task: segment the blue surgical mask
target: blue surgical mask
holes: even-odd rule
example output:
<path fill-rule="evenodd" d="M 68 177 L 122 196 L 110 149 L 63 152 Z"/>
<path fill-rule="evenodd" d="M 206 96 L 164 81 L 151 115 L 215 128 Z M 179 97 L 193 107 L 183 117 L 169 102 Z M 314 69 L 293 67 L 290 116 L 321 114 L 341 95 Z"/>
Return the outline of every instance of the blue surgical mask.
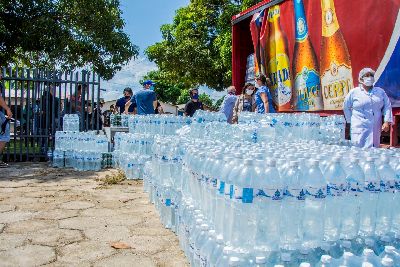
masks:
<path fill-rule="evenodd" d="M 154 85 L 151 85 L 149 89 L 149 90 L 154 91 L 155 87 L 154 89 Z"/>
<path fill-rule="evenodd" d="M 195 100 L 199 99 L 199 95 L 197 94 L 193 94 L 192 97 L 192 99 L 196 99 Z"/>

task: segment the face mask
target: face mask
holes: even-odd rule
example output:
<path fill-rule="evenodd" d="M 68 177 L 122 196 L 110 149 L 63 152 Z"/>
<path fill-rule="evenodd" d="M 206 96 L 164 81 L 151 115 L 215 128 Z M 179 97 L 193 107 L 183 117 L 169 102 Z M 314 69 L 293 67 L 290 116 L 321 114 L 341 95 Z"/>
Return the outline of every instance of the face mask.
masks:
<path fill-rule="evenodd" d="M 154 89 L 155 89 L 153 85 L 151 86 L 150 86 L 149 90 L 154 91 Z"/>
<path fill-rule="evenodd" d="M 364 77 L 363 80 L 363 84 L 368 87 L 373 86 L 373 85 L 375 81 L 374 77 Z"/>
<path fill-rule="evenodd" d="M 125 96 L 125 99 L 128 100 L 132 97 L 129 96 Z"/>
<path fill-rule="evenodd" d="M 192 97 L 192 99 L 196 99 L 195 100 L 199 99 L 199 95 L 197 94 L 193 94 Z"/>
<path fill-rule="evenodd" d="M 248 95 L 252 95 L 254 92 L 254 90 L 248 89 L 246 89 L 246 94 Z"/>
<path fill-rule="evenodd" d="M 257 89 L 261 87 L 260 86 L 257 82 L 255 85 L 255 89 L 256 87 Z"/>

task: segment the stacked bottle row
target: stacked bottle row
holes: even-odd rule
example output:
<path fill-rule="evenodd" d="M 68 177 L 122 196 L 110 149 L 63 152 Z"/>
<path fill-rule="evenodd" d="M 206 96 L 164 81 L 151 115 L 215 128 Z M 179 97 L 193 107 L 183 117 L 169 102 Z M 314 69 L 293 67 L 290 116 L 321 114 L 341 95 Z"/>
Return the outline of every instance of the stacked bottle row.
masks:
<path fill-rule="evenodd" d="M 110 117 L 110 126 L 113 127 L 128 127 L 129 123 L 129 118 L 132 116 L 125 114 L 111 114 Z"/>
<path fill-rule="evenodd" d="M 53 166 L 59 168 L 73 168 L 79 171 L 97 171 L 104 167 L 110 166 L 108 153 L 109 149 L 109 145 L 107 137 L 104 135 L 96 135 L 95 130 L 90 132 L 56 132 L 55 137 L 55 149 L 53 152 Z"/>
<path fill-rule="evenodd" d="M 400 227 L 400 211 L 398 207 L 400 200 L 400 150 L 364 150 L 352 147 L 324 145 L 319 142 L 275 142 L 263 143 L 254 147 L 254 143 L 192 139 L 186 135 L 181 138 L 164 136 L 156 138 L 153 149 L 154 156 L 151 163 L 146 164 L 144 187 L 160 212 L 163 223 L 177 233 L 183 249 L 193 266 L 228 266 L 230 258 L 238 258 L 240 266 L 253 266 L 257 258 L 268 266 L 281 263 L 285 266 L 292 266 L 307 262 L 314 266 L 325 254 L 325 260 L 332 262 L 333 266 L 361 266 L 362 262 L 367 263 L 368 249 L 372 249 L 378 257 L 388 245 L 399 247 Z M 216 264 L 218 259 L 222 260 L 226 251 L 225 264 Z M 218 252 L 216 257 L 211 251 Z"/>
<path fill-rule="evenodd" d="M 144 165 L 151 157 L 152 148 L 153 144 L 153 136 L 149 134 L 131 133 L 116 133 L 114 140 L 115 140 L 115 143 L 113 155 L 113 163 L 114 167 L 118 168 L 124 171 L 127 179 L 143 179 L 143 171 Z"/>
<path fill-rule="evenodd" d="M 191 118 L 184 117 L 180 116 L 168 115 L 147 115 L 143 116 L 139 115 L 129 117 L 129 132 L 132 133 L 160 134 L 165 135 L 174 135 L 175 131 L 183 126 L 191 123 Z"/>
<path fill-rule="evenodd" d="M 274 140 L 279 141 L 283 139 L 288 140 L 319 140 L 325 143 L 330 144 L 345 143 L 345 132 L 346 122 L 343 115 L 334 115 L 326 117 L 321 117 L 317 114 L 307 113 L 302 113 L 290 114 L 286 113 L 268 114 L 269 115 L 244 112 L 239 118 L 239 124 L 243 124 L 249 126 L 254 126 L 255 135 L 258 135 L 261 140 Z"/>

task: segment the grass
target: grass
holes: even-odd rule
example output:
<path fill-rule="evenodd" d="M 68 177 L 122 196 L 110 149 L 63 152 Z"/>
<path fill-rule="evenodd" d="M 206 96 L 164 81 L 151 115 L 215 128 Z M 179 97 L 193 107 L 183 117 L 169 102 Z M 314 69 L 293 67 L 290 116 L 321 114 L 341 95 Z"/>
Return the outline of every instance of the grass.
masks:
<path fill-rule="evenodd" d="M 118 170 L 118 172 L 112 175 L 106 175 L 106 176 L 103 180 L 102 178 L 103 185 L 113 185 L 120 184 L 127 179 L 124 173 L 120 170 Z"/>

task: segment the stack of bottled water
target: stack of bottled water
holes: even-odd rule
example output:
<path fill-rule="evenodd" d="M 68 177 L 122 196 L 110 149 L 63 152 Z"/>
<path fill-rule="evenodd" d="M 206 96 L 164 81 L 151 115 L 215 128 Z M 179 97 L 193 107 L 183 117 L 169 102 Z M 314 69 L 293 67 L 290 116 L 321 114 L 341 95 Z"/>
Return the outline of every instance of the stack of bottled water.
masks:
<path fill-rule="evenodd" d="M 129 123 L 129 118 L 132 116 L 125 114 L 111 114 L 110 117 L 110 123 L 111 127 L 128 127 Z"/>
<path fill-rule="evenodd" d="M 73 168 L 80 171 L 90 171 L 88 170 L 96 171 L 100 170 L 102 165 L 102 154 L 109 152 L 109 144 L 106 136 L 102 135 L 96 135 L 96 131 L 86 132 L 60 132 L 55 133 L 55 149 L 53 153 L 53 166 L 59 168 Z"/>
<path fill-rule="evenodd" d="M 339 144 L 346 143 L 345 138 L 345 130 L 346 124 L 344 116 L 334 115 L 327 117 L 321 117 L 317 114 L 307 113 L 303 113 L 289 114 L 285 113 L 269 114 L 262 114 L 243 112 L 239 118 L 239 125 L 246 125 L 247 128 L 252 130 L 259 141 L 265 141 L 273 139 L 277 141 L 284 140 L 319 140 L 328 144 Z"/>
<path fill-rule="evenodd" d="M 400 150 L 364 149 L 349 146 L 329 145 L 325 140 L 307 141 L 294 139 L 275 141 L 247 141 L 244 137 L 240 142 L 233 139 L 228 135 L 216 134 L 198 139 L 196 132 L 199 128 L 196 122 L 185 128 L 185 134 L 170 136 L 155 136 L 151 159 L 144 166 L 144 188 L 160 213 L 162 222 L 177 234 L 182 248 L 193 266 L 272 266 L 279 264 L 286 266 L 372 266 L 400 266 L 398 250 L 400 246 L 400 210 L 396 208 L 400 200 Z M 215 121 L 202 126 L 217 128 Z M 339 123 L 329 127 L 342 128 Z M 303 133 L 307 132 L 308 127 L 304 127 Z M 220 124 L 224 131 L 226 124 Z"/>
<path fill-rule="evenodd" d="M 191 123 L 191 119 L 186 117 L 170 115 L 149 115 L 143 116 L 140 115 L 136 116 L 131 116 L 129 119 L 129 132 L 132 133 L 160 134 L 165 135 L 174 135 L 177 129 L 181 128 L 182 126 L 187 125 Z"/>
<path fill-rule="evenodd" d="M 131 133 L 116 133 L 114 140 L 115 140 L 115 148 L 113 153 L 114 167 L 122 169 L 125 173 L 127 179 L 142 179 L 143 175 L 143 171 L 144 163 L 146 162 L 151 158 L 151 154 L 153 142 L 153 136 L 149 134 Z"/>
<path fill-rule="evenodd" d="M 68 132 L 78 132 L 79 130 L 79 116 L 76 114 L 65 114 L 63 118 L 63 131 Z"/>

